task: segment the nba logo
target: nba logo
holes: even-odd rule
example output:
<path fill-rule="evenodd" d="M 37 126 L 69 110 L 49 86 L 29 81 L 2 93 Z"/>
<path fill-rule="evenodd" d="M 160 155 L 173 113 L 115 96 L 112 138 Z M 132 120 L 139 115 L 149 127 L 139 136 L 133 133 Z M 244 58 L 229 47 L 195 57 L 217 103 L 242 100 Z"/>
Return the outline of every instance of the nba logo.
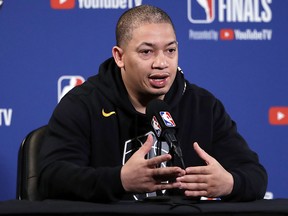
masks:
<path fill-rule="evenodd" d="M 63 75 L 65 76 L 61 76 L 58 80 L 58 103 L 59 103 L 63 96 L 73 88 L 76 86 L 81 85 L 86 80 L 81 76 L 75 76 Z"/>
<path fill-rule="evenodd" d="M 196 24 L 206 24 L 211 23 L 214 21 L 215 17 L 215 0 L 187 0 L 187 15 L 190 22 Z"/>
<path fill-rule="evenodd" d="M 162 130 L 160 125 L 159 122 L 158 122 L 156 117 L 154 115 L 151 122 L 151 124 L 157 136 L 160 137 Z"/>
<path fill-rule="evenodd" d="M 163 121 L 167 127 L 175 127 L 176 125 L 169 112 L 165 111 L 161 111 L 160 114 L 161 117 Z"/>

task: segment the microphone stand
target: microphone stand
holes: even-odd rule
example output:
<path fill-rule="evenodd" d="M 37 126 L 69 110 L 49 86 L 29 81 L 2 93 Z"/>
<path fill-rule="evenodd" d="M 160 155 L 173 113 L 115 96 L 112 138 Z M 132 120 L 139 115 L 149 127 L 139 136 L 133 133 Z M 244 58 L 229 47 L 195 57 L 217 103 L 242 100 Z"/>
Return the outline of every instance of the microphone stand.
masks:
<path fill-rule="evenodd" d="M 156 155 L 159 156 L 161 155 L 162 151 L 162 143 L 161 141 L 157 139 L 156 148 Z M 161 190 L 157 190 L 156 193 L 157 196 L 162 196 L 164 195 L 162 191 Z M 161 164 L 158 164 L 157 167 L 160 168 L 161 166 Z"/>

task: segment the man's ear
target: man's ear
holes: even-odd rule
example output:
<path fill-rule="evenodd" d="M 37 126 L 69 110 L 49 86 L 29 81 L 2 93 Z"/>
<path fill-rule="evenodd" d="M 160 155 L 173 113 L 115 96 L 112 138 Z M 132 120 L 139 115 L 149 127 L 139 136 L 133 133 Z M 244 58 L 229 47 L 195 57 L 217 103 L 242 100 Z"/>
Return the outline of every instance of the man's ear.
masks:
<path fill-rule="evenodd" d="M 119 48 L 121 47 L 115 46 L 112 49 L 112 54 L 116 63 L 119 68 L 123 68 L 124 67 L 123 52 L 124 54 L 123 49 Z"/>

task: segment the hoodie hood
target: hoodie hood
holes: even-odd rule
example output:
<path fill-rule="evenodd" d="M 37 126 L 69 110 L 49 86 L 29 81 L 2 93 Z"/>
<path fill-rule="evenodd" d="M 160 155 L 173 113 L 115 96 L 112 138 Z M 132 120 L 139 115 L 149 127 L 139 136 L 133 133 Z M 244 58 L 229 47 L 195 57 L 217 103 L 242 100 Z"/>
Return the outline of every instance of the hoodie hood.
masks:
<path fill-rule="evenodd" d="M 87 80 L 110 101 L 117 107 L 119 107 L 130 112 L 137 113 L 129 99 L 127 91 L 122 79 L 121 74 L 120 68 L 115 64 L 114 58 L 110 58 L 101 64 L 99 68 L 98 75 L 90 78 Z M 171 108 L 175 106 L 181 99 L 185 91 L 186 82 L 183 73 L 179 67 L 175 80 L 170 89 L 165 96 L 164 100 Z"/>

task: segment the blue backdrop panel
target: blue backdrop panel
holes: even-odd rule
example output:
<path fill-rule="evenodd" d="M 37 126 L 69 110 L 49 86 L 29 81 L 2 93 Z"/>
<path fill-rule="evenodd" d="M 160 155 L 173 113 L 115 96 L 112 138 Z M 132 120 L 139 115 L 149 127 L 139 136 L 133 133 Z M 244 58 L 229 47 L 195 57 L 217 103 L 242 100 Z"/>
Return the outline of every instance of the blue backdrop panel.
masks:
<path fill-rule="evenodd" d="M 223 102 L 231 116 L 238 124 L 239 130 L 249 143 L 252 149 L 258 153 L 261 161 L 267 169 L 269 176 L 268 194 L 274 198 L 287 197 L 288 189 L 286 185 L 288 181 L 287 162 L 288 101 L 287 97 L 288 87 L 288 77 L 287 44 L 288 0 L 209 0 L 205 1 L 189 0 L 82 0 L 5 0 L 0 2 L 0 159 L 0 200 L 14 199 L 16 191 L 17 155 L 21 141 L 30 131 L 47 123 L 51 114 L 61 95 L 69 87 L 79 84 L 97 72 L 99 64 L 111 55 L 111 49 L 115 42 L 114 30 L 117 19 L 125 10 L 140 4 L 152 4 L 166 10 L 174 21 L 179 43 L 179 64 L 189 80 L 211 91 Z"/>

